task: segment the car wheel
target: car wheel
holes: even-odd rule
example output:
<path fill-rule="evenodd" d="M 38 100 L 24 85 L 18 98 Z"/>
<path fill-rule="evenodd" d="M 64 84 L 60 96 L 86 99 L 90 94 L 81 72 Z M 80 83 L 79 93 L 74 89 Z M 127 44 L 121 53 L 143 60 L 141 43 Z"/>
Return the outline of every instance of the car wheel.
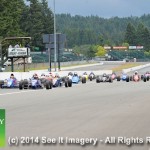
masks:
<path fill-rule="evenodd" d="M 20 81 L 19 84 L 19 90 L 22 90 L 23 88 L 23 81 Z"/>
<path fill-rule="evenodd" d="M 147 79 L 144 75 L 143 80 L 145 83 L 147 80 Z"/>
<path fill-rule="evenodd" d="M 129 82 L 129 77 L 126 77 L 126 82 Z"/>
<path fill-rule="evenodd" d="M 72 87 L 72 80 L 70 78 L 68 81 L 68 87 Z"/>

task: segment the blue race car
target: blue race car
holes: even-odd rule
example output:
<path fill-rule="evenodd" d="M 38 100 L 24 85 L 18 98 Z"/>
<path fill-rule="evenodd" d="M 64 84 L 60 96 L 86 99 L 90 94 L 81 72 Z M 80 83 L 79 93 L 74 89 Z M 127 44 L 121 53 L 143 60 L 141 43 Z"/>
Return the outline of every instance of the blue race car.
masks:
<path fill-rule="evenodd" d="M 130 79 L 129 75 L 128 75 L 124 73 L 123 73 L 121 77 L 121 80 L 124 81 L 129 82 L 130 80 Z M 119 81 L 119 80 L 118 79 L 118 81 Z"/>
<path fill-rule="evenodd" d="M 4 80 L 2 86 L 1 84 L 1 88 L 18 88 L 19 86 L 16 78 L 11 78 Z"/>
<path fill-rule="evenodd" d="M 65 83 L 65 87 L 72 87 L 72 83 L 77 84 L 79 83 L 80 79 L 77 73 L 74 73 L 74 74 L 71 72 L 69 72 L 67 77 L 65 77 L 64 82 Z"/>
<path fill-rule="evenodd" d="M 42 89 L 43 87 L 40 80 L 38 79 L 32 78 L 29 80 L 25 79 L 19 82 L 19 88 L 20 90 L 25 89 Z"/>
<path fill-rule="evenodd" d="M 42 89 L 44 86 L 41 82 L 37 75 L 38 74 L 34 74 L 32 78 L 28 80 L 29 79 L 25 79 L 19 82 L 19 88 L 20 90 L 25 89 Z"/>
<path fill-rule="evenodd" d="M 77 73 L 73 73 L 75 74 L 72 76 L 72 83 L 78 84 L 80 80 L 80 79 Z"/>

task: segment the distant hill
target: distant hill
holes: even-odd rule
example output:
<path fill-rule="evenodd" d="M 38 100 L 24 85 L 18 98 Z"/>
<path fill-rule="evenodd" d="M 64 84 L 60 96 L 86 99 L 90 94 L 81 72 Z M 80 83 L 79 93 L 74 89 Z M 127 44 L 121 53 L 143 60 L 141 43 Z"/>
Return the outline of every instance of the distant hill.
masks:
<path fill-rule="evenodd" d="M 68 47 L 72 47 L 76 45 L 92 44 L 111 45 L 121 45 L 124 41 L 125 34 L 127 26 L 130 22 L 136 29 L 139 23 L 141 23 L 150 30 L 150 14 L 141 16 L 142 17 L 128 17 L 124 18 L 114 17 L 109 19 L 101 18 L 97 16 L 91 16 L 85 17 L 77 15 L 76 16 L 72 16 L 69 14 L 57 14 L 56 16 L 57 32 L 65 33 L 67 36 L 67 45 Z"/>

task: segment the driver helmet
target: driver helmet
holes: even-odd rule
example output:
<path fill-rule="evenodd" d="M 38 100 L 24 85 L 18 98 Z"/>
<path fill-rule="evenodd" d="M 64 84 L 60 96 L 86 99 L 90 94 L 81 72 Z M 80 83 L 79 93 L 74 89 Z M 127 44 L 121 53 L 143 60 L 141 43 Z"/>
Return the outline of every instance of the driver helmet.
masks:
<path fill-rule="evenodd" d="M 77 76 L 78 75 L 76 71 L 74 74 L 74 76 Z"/>
<path fill-rule="evenodd" d="M 87 75 L 87 72 L 84 72 L 83 75 Z"/>
<path fill-rule="evenodd" d="M 11 73 L 10 78 L 14 78 L 14 74 L 12 74 Z"/>
<path fill-rule="evenodd" d="M 33 76 L 33 78 L 38 78 L 38 77 L 37 73 L 34 73 Z"/>
<path fill-rule="evenodd" d="M 149 74 L 149 71 L 147 71 L 146 74 Z"/>
<path fill-rule="evenodd" d="M 139 72 L 135 71 L 135 75 L 139 74 L 137 73 Z"/>
<path fill-rule="evenodd" d="M 49 74 L 49 76 L 54 77 L 51 71 Z"/>
<path fill-rule="evenodd" d="M 43 73 L 41 74 L 42 78 L 44 76 L 45 78 L 45 74 Z"/>
<path fill-rule="evenodd" d="M 59 77 L 59 74 L 57 73 L 56 72 L 55 77 Z"/>
<path fill-rule="evenodd" d="M 103 77 L 106 77 L 107 76 L 105 72 L 103 75 Z"/>
<path fill-rule="evenodd" d="M 74 73 L 70 72 L 68 73 L 68 77 L 69 75 L 72 76 L 73 74 Z"/>

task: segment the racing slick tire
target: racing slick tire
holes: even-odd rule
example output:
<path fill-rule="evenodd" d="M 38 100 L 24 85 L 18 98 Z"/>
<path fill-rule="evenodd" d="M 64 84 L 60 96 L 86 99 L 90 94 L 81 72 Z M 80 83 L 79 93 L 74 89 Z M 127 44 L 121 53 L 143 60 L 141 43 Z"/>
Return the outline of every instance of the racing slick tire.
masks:
<path fill-rule="evenodd" d="M 84 77 L 82 77 L 82 82 L 83 84 L 86 83 L 86 78 Z"/>
<path fill-rule="evenodd" d="M 120 81 L 121 79 L 119 75 L 117 78 L 117 81 Z"/>
<path fill-rule="evenodd" d="M 52 89 L 52 85 L 53 86 L 51 81 L 49 81 L 47 80 L 45 84 L 46 86 L 46 88 L 47 90 Z"/>
<path fill-rule="evenodd" d="M 0 87 L 1 89 L 3 84 L 4 86 L 4 80 L 0 80 Z"/>
<path fill-rule="evenodd" d="M 111 78 L 109 78 L 109 83 L 112 83 L 113 81 L 113 79 Z"/>
<path fill-rule="evenodd" d="M 70 78 L 68 81 L 68 87 L 72 87 L 72 80 Z"/>
<path fill-rule="evenodd" d="M 144 76 L 143 79 L 144 83 L 145 82 L 147 81 L 147 77 Z"/>
<path fill-rule="evenodd" d="M 150 79 L 149 75 L 148 77 L 147 75 L 147 81 L 149 81 Z"/>
<path fill-rule="evenodd" d="M 133 81 L 133 77 L 131 75 L 130 77 L 130 81 Z"/>
<path fill-rule="evenodd" d="M 24 79 L 22 82 L 24 89 L 28 89 L 28 87 L 29 83 L 27 79 Z"/>
<path fill-rule="evenodd" d="M 89 80 L 92 81 L 93 80 L 91 75 L 90 77 L 89 75 Z"/>
<path fill-rule="evenodd" d="M 65 81 L 65 86 L 67 89 L 68 85 L 68 79 L 65 79 L 64 83 Z"/>
<path fill-rule="evenodd" d="M 145 79 L 144 78 L 144 75 L 141 75 L 141 80 Z"/>
<path fill-rule="evenodd" d="M 19 90 L 23 90 L 23 81 L 20 81 L 19 84 Z"/>
<path fill-rule="evenodd" d="M 126 77 L 126 82 L 129 82 L 130 81 L 129 77 Z"/>
<path fill-rule="evenodd" d="M 96 79 L 96 83 L 100 83 L 100 78 L 98 76 Z"/>

